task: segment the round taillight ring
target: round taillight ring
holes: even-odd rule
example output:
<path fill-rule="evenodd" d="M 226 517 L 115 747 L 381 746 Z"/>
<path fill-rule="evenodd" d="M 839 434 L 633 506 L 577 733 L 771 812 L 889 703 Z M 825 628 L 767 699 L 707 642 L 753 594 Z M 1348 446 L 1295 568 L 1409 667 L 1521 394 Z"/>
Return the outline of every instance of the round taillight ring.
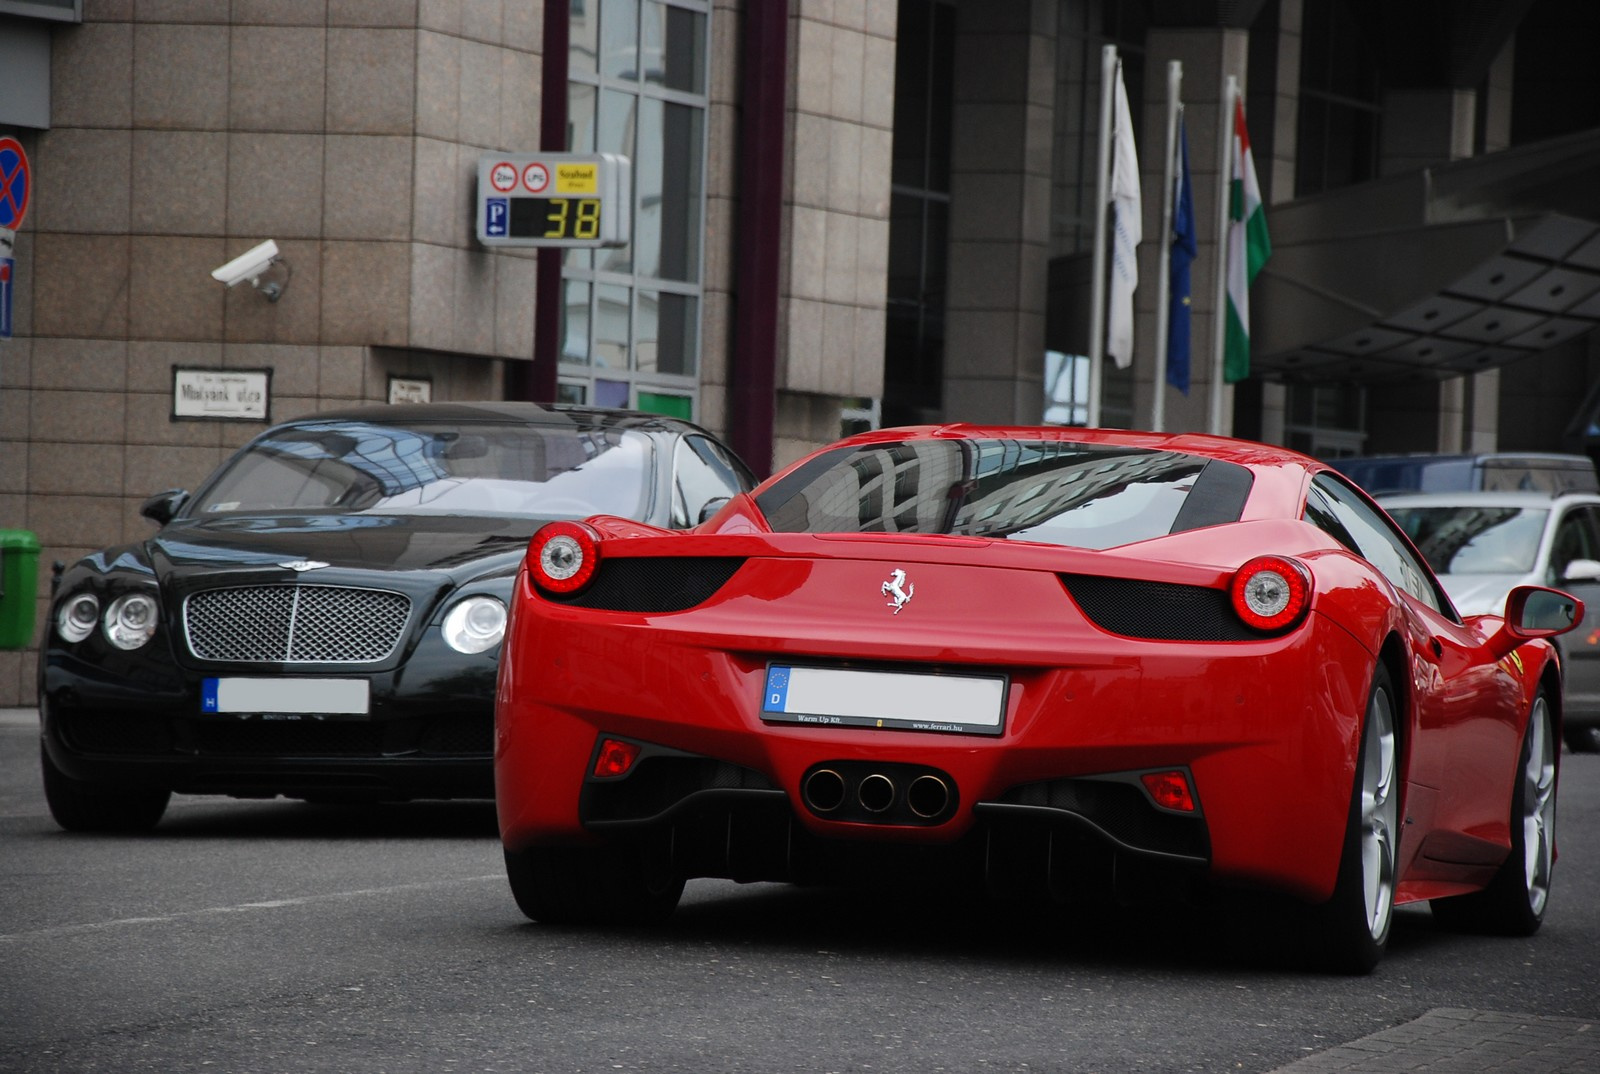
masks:
<path fill-rule="evenodd" d="M 1239 568 L 1230 587 L 1231 602 L 1237 615 L 1249 627 L 1266 632 L 1278 632 L 1288 629 L 1300 621 L 1309 607 L 1312 593 L 1312 582 L 1309 570 L 1296 560 L 1285 557 L 1268 555 L 1252 559 Z"/>
<path fill-rule="evenodd" d="M 547 592 L 564 595 L 579 592 L 592 580 L 599 563 L 599 534 L 590 526 L 576 521 L 556 521 L 545 525 L 535 534 L 530 544 L 528 560 L 530 574 L 536 585 Z"/>

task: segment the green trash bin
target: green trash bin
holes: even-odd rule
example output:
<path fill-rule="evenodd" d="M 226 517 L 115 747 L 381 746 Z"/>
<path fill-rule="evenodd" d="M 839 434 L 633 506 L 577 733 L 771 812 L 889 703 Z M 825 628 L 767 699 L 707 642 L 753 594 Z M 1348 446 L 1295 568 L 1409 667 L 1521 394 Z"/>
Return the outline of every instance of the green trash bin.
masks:
<path fill-rule="evenodd" d="M 40 548 L 36 535 L 30 531 L 0 529 L 0 649 L 24 649 L 31 643 L 34 628 L 38 570 L 37 566 Z"/>

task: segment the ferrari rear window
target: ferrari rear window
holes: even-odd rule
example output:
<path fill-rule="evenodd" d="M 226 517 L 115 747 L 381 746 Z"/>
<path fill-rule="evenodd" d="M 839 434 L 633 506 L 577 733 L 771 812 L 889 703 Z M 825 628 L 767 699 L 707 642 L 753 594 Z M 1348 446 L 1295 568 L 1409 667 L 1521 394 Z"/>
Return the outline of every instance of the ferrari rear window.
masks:
<path fill-rule="evenodd" d="M 1094 549 L 1108 548 L 1239 518 L 1252 481 L 1243 466 L 1183 453 L 1042 440 L 930 438 L 842 447 L 818 456 L 763 491 L 756 500 L 774 531 L 826 533 L 877 532 L 962 535 L 1023 540 Z"/>

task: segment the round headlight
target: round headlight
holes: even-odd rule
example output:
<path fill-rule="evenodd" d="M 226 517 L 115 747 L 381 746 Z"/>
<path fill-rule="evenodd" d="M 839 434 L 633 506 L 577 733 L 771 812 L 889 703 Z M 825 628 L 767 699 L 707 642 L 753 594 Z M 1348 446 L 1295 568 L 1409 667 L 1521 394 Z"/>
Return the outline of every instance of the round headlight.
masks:
<path fill-rule="evenodd" d="M 159 618 L 159 610 L 155 599 L 146 593 L 132 593 L 123 596 L 112 602 L 104 615 L 103 628 L 106 637 L 113 645 L 125 650 L 137 649 L 147 643 L 154 635 Z"/>
<path fill-rule="evenodd" d="M 55 622 L 58 633 L 65 641 L 72 643 L 83 641 L 92 633 L 99 618 L 99 601 L 92 593 L 79 593 L 66 600 L 58 610 Z"/>
<path fill-rule="evenodd" d="M 444 619 L 442 629 L 445 640 L 453 649 L 465 654 L 473 654 L 485 651 L 500 643 L 505 633 L 507 614 L 504 603 L 490 596 L 473 596 L 462 600 L 452 607 Z"/>

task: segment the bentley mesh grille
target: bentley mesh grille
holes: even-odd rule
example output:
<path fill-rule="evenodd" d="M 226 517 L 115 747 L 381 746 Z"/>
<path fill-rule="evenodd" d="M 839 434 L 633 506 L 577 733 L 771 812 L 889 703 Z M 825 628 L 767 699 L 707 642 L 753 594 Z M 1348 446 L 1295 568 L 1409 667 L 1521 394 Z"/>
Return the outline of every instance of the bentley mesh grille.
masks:
<path fill-rule="evenodd" d="M 1070 595 L 1095 625 L 1116 635 L 1153 640 L 1227 641 L 1259 640 L 1263 635 L 1246 627 L 1233 611 L 1228 594 L 1222 590 L 1196 586 L 1087 575 L 1061 575 Z"/>
<path fill-rule="evenodd" d="M 184 605 L 184 626 L 191 652 L 201 660 L 249 663 L 370 663 L 386 659 L 399 644 L 410 610 L 410 599 L 390 591 L 327 586 L 275 585 L 216 589 L 190 595 Z"/>
<path fill-rule="evenodd" d="M 547 595 L 550 599 L 592 609 L 646 613 L 683 611 L 706 601 L 733 576 L 744 560 L 737 557 L 673 557 L 604 558 L 591 585 L 572 598 L 563 598 Z"/>

